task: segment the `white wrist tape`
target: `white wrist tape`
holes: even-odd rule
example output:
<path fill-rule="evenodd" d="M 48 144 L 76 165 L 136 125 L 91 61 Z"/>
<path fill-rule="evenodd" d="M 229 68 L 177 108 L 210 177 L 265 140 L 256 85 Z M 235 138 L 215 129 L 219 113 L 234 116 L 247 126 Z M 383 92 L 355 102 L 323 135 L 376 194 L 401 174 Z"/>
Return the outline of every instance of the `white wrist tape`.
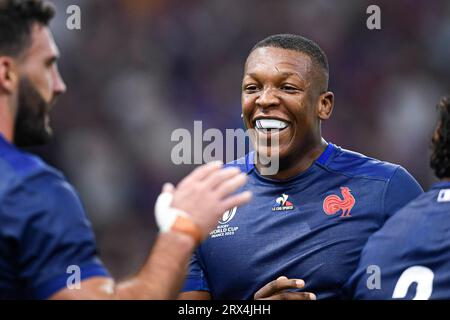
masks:
<path fill-rule="evenodd" d="M 171 193 L 166 192 L 161 194 L 160 194 L 155 204 L 155 211 L 156 221 L 159 228 L 161 232 L 166 232 L 171 231 L 183 233 L 191 236 L 197 245 L 202 241 L 203 237 L 202 231 L 196 223 L 192 220 L 191 216 L 182 210 L 174 208 L 170 206 L 173 196 Z"/>
<path fill-rule="evenodd" d="M 164 192 L 159 195 L 155 204 L 155 215 L 157 224 L 161 232 L 166 232 L 170 230 L 174 224 L 178 216 L 189 217 L 187 213 L 181 210 L 174 208 L 170 207 L 173 197 L 173 193 Z"/>

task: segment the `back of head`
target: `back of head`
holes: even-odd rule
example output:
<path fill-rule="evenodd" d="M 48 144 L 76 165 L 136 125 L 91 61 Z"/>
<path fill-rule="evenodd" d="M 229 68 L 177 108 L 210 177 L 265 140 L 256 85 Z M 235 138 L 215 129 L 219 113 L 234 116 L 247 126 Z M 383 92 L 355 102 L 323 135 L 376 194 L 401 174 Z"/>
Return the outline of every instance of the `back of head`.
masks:
<path fill-rule="evenodd" d="M 444 96 L 440 101 L 437 106 L 439 115 L 438 125 L 435 133 L 432 140 L 432 146 L 431 167 L 434 171 L 436 176 L 441 179 L 450 178 L 450 96 Z"/>
<path fill-rule="evenodd" d="M 55 11 L 52 5 L 41 0 L 0 0 L 0 56 L 3 55 L 17 57 L 31 44 L 31 29 L 34 23 L 38 23 L 46 26 L 54 15 Z"/>

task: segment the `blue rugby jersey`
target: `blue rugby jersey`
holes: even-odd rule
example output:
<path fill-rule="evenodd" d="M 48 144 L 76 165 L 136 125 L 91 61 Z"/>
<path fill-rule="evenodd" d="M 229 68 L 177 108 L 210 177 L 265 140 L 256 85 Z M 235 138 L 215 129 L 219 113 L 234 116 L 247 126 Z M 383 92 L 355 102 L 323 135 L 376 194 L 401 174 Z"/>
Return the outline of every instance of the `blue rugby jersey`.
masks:
<path fill-rule="evenodd" d="M 450 182 L 442 182 L 433 186 L 430 191 L 420 196 L 399 211 L 378 231 L 370 237 L 361 254 L 361 260 L 357 270 L 349 282 L 348 287 L 349 294 L 355 299 L 450 299 Z"/>
<path fill-rule="evenodd" d="M 8 143 L 0 134 L 0 299 L 44 299 L 66 287 L 68 281 L 73 285 L 72 279 L 77 279 L 77 270 L 81 280 L 94 276 L 108 276 L 107 272 L 97 257 L 94 235 L 77 194 L 61 173 L 45 164 L 41 159 L 20 150 Z"/>
<path fill-rule="evenodd" d="M 261 176 L 252 164 L 253 154 L 247 155 L 243 165 L 238 161 L 232 164 L 248 174 L 248 184 L 243 188 L 253 191 L 253 198 L 250 203 L 224 214 L 217 227 L 193 255 L 183 291 L 208 290 L 214 299 L 252 299 L 255 292 L 271 281 L 282 275 L 292 278 L 303 278 L 306 283 L 305 291 L 313 292 L 321 299 L 342 297 L 342 287 L 356 269 L 361 251 L 369 236 L 380 228 L 392 214 L 424 191 L 410 174 L 400 166 L 370 158 L 341 148 L 330 143 L 322 155 L 308 170 L 286 181 L 278 181 Z"/>

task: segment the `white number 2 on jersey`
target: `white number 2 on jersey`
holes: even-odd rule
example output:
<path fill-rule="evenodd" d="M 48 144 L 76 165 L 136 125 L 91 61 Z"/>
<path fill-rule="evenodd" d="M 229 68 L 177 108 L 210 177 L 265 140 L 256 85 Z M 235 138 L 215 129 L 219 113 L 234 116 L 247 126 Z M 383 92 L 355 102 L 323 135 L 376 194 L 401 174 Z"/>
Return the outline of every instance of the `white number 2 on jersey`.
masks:
<path fill-rule="evenodd" d="M 417 283 L 417 287 L 415 295 L 413 300 L 428 300 L 431 296 L 433 288 L 433 284 L 434 274 L 432 270 L 426 267 L 422 266 L 413 266 L 405 270 L 401 275 L 395 287 L 392 298 L 400 299 L 406 297 L 409 287 L 415 282 Z"/>

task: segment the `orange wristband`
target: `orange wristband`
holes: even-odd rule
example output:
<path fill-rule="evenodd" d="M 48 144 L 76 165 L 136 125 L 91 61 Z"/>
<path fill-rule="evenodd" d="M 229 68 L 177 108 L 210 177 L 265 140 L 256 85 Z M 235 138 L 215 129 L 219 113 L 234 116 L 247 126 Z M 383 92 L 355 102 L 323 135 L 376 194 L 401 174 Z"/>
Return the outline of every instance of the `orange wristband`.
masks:
<path fill-rule="evenodd" d="M 182 215 L 178 215 L 175 221 L 171 227 L 172 231 L 184 233 L 192 237 L 197 245 L 201 243 L 203 237 L 200 229 L 197 224 L 196 224 L 188 217 Z"/>

